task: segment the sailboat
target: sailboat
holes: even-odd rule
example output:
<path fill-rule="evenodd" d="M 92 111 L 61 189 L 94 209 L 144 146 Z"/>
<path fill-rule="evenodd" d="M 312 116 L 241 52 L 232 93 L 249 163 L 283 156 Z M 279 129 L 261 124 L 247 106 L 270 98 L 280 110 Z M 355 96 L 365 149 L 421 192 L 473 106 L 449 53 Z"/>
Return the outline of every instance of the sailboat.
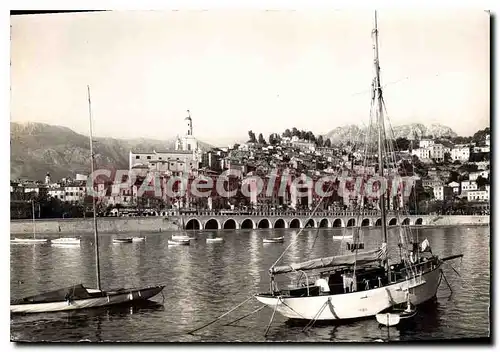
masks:
<path fill-rule="evenodd" d="M 184 228 L 185 230 L 184 218 L 182 218 L 182 225 L 178 225 L 180 231 L 182 231 L 182 233 L 180 235 L 174 234 L 171 236 L 171 241 L 169 242 L 180 242 L 180 244 L 185 244 L 191 240 L 193 240 L 196 238 L 194 237 L 189 237 L 185 231 Z M 171 243 L 174 244 L 176 243 Z"/>
<path fill-rule="evenodd" d="M 165 285 L 159 285 L 141 288 L 131 288 L 127 289 L 123 288 L 106 291 L 102 290 L 101 286 L 99 256 L 99 239 L 97 226 L 96 207 L 95 197 L 93 197 L 93 218 L 96 270 L 96 280 L 97 288 L 86 288 L 81 284 L 75 285 L 36 295 L 14 300 L 10 304 L 10 313 L 35 313 L 65 311 L 82 309 L 87 308 L 100 307 L 146 300 L 158 294 L 164 289 Z M 90 93 L 90 87 L 88 87 L 88 93 L 90 128 L 91 175 L 93 175 L 94 169 L 94 160 L 92 134 L 92 119 Z"/>
<path fill-rule="evenodd" d="M 440 283 L 441 273 L 440 269 L 443 262 L 458 257 L 454 256 L 442 259 L 426 250 L 431 248 L 428 243 L 420 250 L 419 242 L 414 242 L 412 249 L 408 249 L 410 242 L 408 233 L 410 229 L 406 226 L 399 226 L 399 241 L 403 244 L 401 257 L 398 262 L 391 263 L 388 249 L 386 194 L 379 197 L 381 217 L 381 245 L 366 251 L 358 235 L 350 246 L 351 251 L 340 255 L 312 259 L 304 262 L 278 265 L 289 245 L 269 270 L 270 276 L 270 291 L 255 295 L 256 299 L 287 318 L 312 321 L 319 320 L 347 320 L 371 317 L 395 305 L 402 304 L 408 299 L 411 304 L 418 305 L 434 298 Z M 376 134 L 377 143 L 365 144 L 372 145 L 374 150 L 373 155 L 366 150 L 364 159 L 367 166 L 367 155 L 373 156 L 373 163 L 378 166 L 378 177 L 389 177 L 388 169 L 392 149 L 386 147 L 387 139 L 385 134 L 384 119 L 385 105 L 382 95 L 378 50 L 377 12 L 375 12 L 373 38 L 375 76 L 372 85 L 372 94 L 370 120 L 377 127 L 372 131 L 371 123 L 369 133 Z M 277 275 L 296 274 L 292 284 L 285 288 L 278 287 Z M 363 213 L 365 207 L 362 200 L 360 209 Z M 361 225 L 358 218 L 358 230 Z"/>
<path fill-rule="evenodd" d="M 35 215 L 35 211 L 34 200 L 31 201 L 32 205 L 32 212 L 33 232 L 33 238 L 15 238 L 11 240 L 11 243 L 16 244 L 32 244 L 47 243 L 49 239 L 46 239 L 36 238 L 36 228 Z"/>

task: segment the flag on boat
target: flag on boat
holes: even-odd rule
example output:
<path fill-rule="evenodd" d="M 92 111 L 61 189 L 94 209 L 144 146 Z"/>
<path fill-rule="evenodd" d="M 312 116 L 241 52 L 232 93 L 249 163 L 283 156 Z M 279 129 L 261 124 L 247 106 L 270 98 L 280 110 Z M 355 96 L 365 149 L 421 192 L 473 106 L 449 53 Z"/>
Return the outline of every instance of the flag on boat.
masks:
<path fill-rule="evenodd" d="M 431 249 L 429 241 L 428 242 L 427 237 L 421 244 L 421 252 L 425 252 L 427 251 L 431 252 Z"/>

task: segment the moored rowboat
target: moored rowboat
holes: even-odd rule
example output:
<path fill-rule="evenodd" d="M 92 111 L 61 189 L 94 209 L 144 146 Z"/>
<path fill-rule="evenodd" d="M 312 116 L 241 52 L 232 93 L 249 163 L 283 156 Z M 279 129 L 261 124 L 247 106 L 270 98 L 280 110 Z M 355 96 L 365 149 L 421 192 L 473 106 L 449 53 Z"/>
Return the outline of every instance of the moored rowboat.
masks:
<path fill-rule="evenodd" d="M 284 242 L 284 238 L 282 235 L 281 237 L 269 238 L 265 238 L 263 239 L 263 243 L 282 243 Z"/>
<path fill-rule="evenodd" d="M 186 240 L 168 240 L 168 245 L 188 245 L 190 244 L 190 240 L 188 239 Z"/>
<path fill-rule="evenodd" d="M 58 244 L 71 245 L 75 245 L 80 244 L 80 238 L 60 238 L 52 240 L 51 239 L 51 244 Z"/>
<path fill-rule="evenodd" d="M 48 241 L 48 239 L 37 239 L 31 238 L 29 239 L 15 238 L 11 240 L 11 243 L 16 244 L 36 244 L 47 243 Z"/>
<path fill-rule="evenodd" d="M 133 241 L 133 239 L 131 238 L 115 238 L 114 240 L 113 238 L 113 243 L 119 244 L 124 243 L 132 243 Z"/>
<path fill-rule="evenodd" d="M 214 237 L 216 238 L 207 238 L 206 241 L 207 243 L 212 242 L 223 242 L 223 238 L 219 237 Z"/>

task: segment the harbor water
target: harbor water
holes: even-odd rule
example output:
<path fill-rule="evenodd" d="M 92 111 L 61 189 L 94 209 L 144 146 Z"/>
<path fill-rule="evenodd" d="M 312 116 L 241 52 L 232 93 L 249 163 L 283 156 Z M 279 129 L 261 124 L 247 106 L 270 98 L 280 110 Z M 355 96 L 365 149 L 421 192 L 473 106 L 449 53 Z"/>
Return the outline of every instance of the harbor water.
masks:
<path fill-rule="evenodd" d="M 340 229 L 307 229 L 298 235 L 298 229 L 218 231 L 217 235 L 224 238 L 223 242 L 206 242 L 208 232 L 194 232 L 190 235 L 196 237 L 189 246 L 168 246 L 169 233 L 141 233 L 146 241 L 127 244 L 113 244 L 112 239 L 127 235 L 104 234 L 100 236 L 100 259 L 102 288 L 107 289 L 165 284 L 163 295 L 156 296 L 151 304 L 105 308 L 68 312 L 11 316 L 11 341 L 75 341 L 190 342 L 262 342 L 266 341 L 321 342 L 374 341 L 378 339 L 400 341 L 489 337 L 490 295 L 490 228 L 485 226 L 471 227 L 441 227 L 413 229 L 420 241 L 426 238 L 430 241 L 433 253 L 443 257 L 463 253 L 465 257 L 447 262 L 443 265 L 443 271 L 452 289 L 452 293 L 443 279 L 436 300 L 419 308 L 413 323 L 403 328 L 381 328 L 374 318 L 340 324 L 317 324 L 303 333 L 304 324 L 298 324 L 276 314 L 267 336 L 263 336 L 273 311 L 266 308 L 231 325 L 226 324 L 259 308 L 260 304 L 254 298 L 216 323 L 191 334 L 187 332 L 208 323 L 254 294 L 269 290 L 269 268 L 290 243 L 290 247 L 283 258 L 283 262 L 295 262 L 339 253 L 344 243 L 332 240 L 332 235 L 341 235 Z M 79 246 L 57 246 L 49 244 L 11 244 L 10 251 L 11 298 L 19 298 L 79 283 L 95 288 L 94 244 L 92 236 L 84 235 Z M 380 243 L 380 228 L 363 229 L 363 240 L 368 250 Z M 397 229 L 389 229 L 392 257 L 398 257 Z M 284 236 L 286 241 L 280 244 L 264 244 L 262 238 Z"/>

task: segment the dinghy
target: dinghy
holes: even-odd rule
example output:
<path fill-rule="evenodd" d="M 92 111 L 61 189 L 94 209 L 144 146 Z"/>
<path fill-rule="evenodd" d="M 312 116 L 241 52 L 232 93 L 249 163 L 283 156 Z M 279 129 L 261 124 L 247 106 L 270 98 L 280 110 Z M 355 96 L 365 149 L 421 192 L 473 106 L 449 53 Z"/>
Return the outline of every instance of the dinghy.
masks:
<path fill-rule="evenodd" d="M 44 239 L 36 238 L 36 231 L 35 212 L 34 201 L 32 200 L 32 213 L 33 233 L 33 238 L 17 238 L 11 239 L 11 243 L 14 244 L 38 244 L 47 243 L 49 239 Z"/>
<path fill-rule="evenodd" d="M 333 238 L 331 239 L 336 240 L 352 240 L 353 238 L 353 236 L 351 235 L 341 236 L 335 235 L 331 237 Z"/>
<path fill-rule="evenodd" d="M 391 308 L 391 310 L 383 313 L 376 314 L 376 319 L 379 324 L 386 326 L 395 326 L 405 322 L 416 315 L 416 309 L 408 305 L 407 309 L 402 310 L 402 309 L 399 310 L 395 308 Z"/>
<path fill-rule="evenodd" d="M 56 245 L 79 245 L 80 243 L 80 238 L 76 238 L 73 237 L 69 238 L 60 238 L 52 240 L 51 239 L 51 244 Z"/>
<path fill-rule="evenodd" d="M 113 243 L 118 244 L 128 243 L 132 243 L 133 241 L 133 239 L 131 238 L 115 238 L 114 240 L 113 238 Z"/>
<path fill-rule="evenodd" d="M 190 245 L 190 240 L 188 239 L 175 240 L 171 239 L 173 240 L 168 240 L 168 245 Z"/>
<path fill-rule="evenodd" d="M 132 240 L 132 242 L 141 242 L 145 240 L 145 237 L 133 237 Z"/>
<path fill-rule="evenodd" d="M 269 238 L 265 238 L 263 239 L 263 243 L 282 243 L 284 242 L 284 238 L 282 235 L 281 237 Z"/>
<path fill-rule="evenodd" d="M 194 237 L 190 237 L 184 234 L 182 235 L 172 235 L 172 240 L 182 240 L 180 241 L 187 240 L 192 240 L 196 239 Z"/>
<path fill-rule="evenodd" d="M 223 238 L 219 237 L 215 237 L 213 238 L 207 238 L 206 241 L 207 243 L 218 242 L 222 242 L 224 241 Z"/>

